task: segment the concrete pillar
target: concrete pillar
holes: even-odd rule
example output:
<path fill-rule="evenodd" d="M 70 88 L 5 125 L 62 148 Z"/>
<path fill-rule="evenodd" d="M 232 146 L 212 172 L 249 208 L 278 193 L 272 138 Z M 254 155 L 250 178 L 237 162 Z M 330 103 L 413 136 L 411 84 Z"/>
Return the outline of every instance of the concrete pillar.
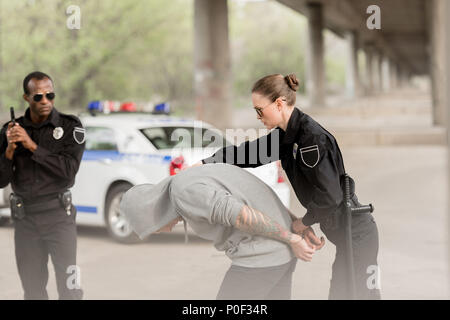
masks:
<path fill-rule="evenodd" d="M 410 72 L 406 67 L 402 66 L 399 69 L 399 75 L 400 87 L 403 88 L 407 87 L 408 86 L 410 81 L 410 77 L 411 73 Z"/>
<path fill-rule="evenodd" d="M 399 65 L 397 69 L 397 71 L 398 83 L 400 88 L 404 88 L 406 85 L 405 69 L 406 68 L 401 65 Z"/>
<path fill-rule="evenodd" d="M 447 186 L 447 244 L 448 266 L 447 264 L 448 271 L 447 280 L 448 278 L 447 291 L 448 299 L 450 299 L 450 199 L 450 133 L 450 81 L 448 81 L 450 78 L 450 56 L 448 53 L 445 57 L 445 76 L 447 80 L 445 84 L 446 100 L 445 107 L 447 111 L 447 132 L 448 136 L 447 141 L 447 177 L 448 181 Z M 444 49 L 446 53 L 450 52 L 450 2 L 446 1 L 444 6 L 445 26 L 445 39 Z"/>
<path fill-rule="evenodd" d="M 325 106 L 325 78 L 324 55 L 324 40 L 322 32 L 323 30 L 323 8 L 321 3 L 308 3 L 308 30 L 309 34 L 308 53 L 308 74 L 306 87 L 310 100 L 310 105 L 313 107 L 321 107 Z"/>
<path fill-rule="evenodd" d="M 365 90 L 367 95 L 373 95 L 375 91 L 374 84 L 374 63 L 373 64 L 374 57 L 372 48 L 370 46 L 365 48 L 366 65 L 366 69 Z"/>
<path fill-rule="evenodd" d="M 386 57 L 384 57 L 382 61 L 382 91 L 385 92 L 389 92 L 391 89 L 390 67 L 389 59 Z"/>
<path fill-rule="evenodd" d="M 375 85 L 374 83 L 375 91 L 376 93 L 380 93 L 382 92 L 383 84 L 382 69 L 382 65 L 383 55 L 381 51 L 377 50 L 375 54 L 374 65 L 374 69 Z"/>
<path fill-rule="evenodd" d="M 198 119 L 211 123 L 221 129 L 229 128 L 231 124 L 231 117 L 232 111 L 230 103 L 231 97 L 231 69 L 228 28 L 228 13 L 227 0 L 195 0 L 194 5 L 194 40 L 195 86 L 196 110 Z"/>
<path fill-rule="evenodd" d="M 381 76 L 381 72 L 380 53 L 373 45 L 369 45 L 366 49 L 367 65 L 369 89 L 369 94 L 375 94 L 379 93 L 381 89 L 380 84 L 382 83 Z"/>
<path fill-rule="evenodd" d="M 405 88 L 407 84 L 406 78 L 406 74 L 405 67 L 401 66 L 400 66 L 398 70 L 398 74 L 400 86 L 400 88 Z"/>
<path fill-rule="evenodd" d="M 446 60 L 445 39 L 446 28 L 445 23 L 446 18 L 445 15 L 446 0 L 432 0 L 427 3 L 430 7 L 428 20 L 430 25 L 429 28 L 430 31 L 429 36 L 431 41 L 430 46 L 430 61 L 431 81 L 432 87 L 431 91 L 432 95 L 433 115 L 433 125 L 446 125 L 446 96 L 445 67 Z"/>
<path fill-rule="evenodd" d="M 398 65 L 397 68 L 397 74 L 398 84 L 399 88 L 403 88 L 405 85 L 404 78 L 403 73 L 404 75 L 403 67 L 400 65 Z"/>
<path fill-rule="evenodd" d="M 389 66 L 390 82 L 390 86 L 391 90 L 395 90 L 398 86 L 396 66 L 396 63 L 393 61 L 395 60 L 389 60 Z"/>
<path fill-rule="evenodd" d="M 346 93 L 348 98 L 354 98 L 361 95 L 361 86 L 359 70 L 358 59 L 358 38 L 356 32 L 352 31 L 345 34 L 347 45 L 347 52 L 346 75 Z"/>

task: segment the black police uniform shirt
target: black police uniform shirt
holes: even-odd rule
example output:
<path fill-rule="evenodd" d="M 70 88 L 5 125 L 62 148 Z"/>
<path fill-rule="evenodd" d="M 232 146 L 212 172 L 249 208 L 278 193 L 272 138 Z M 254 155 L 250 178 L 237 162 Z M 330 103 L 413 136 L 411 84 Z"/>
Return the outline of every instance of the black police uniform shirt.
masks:
<path fill-rule="evenodd" d="M 84 150 L 85 133 L 80 120 L 75 116 L 59 113 L 54 107 L 47 120 L 39 124 L 32 124 L 29 107 L 23 116 L 15 120 L 26 130 L 31 139 L 38 145 L 34 153 L 25 148 L 19 143 L 12 160 L 5 158 L 5 151 L 7 147 L 7 141 L 6 132 L 8 123 L 4 125 L 0 133 L 0 189 L 11 183 L 13 191 L 27 201 L 33 201 L 42 196 L 55 195 L 66 190 L 74 185 L 75 177 L 81 161 Z"/>
<path fill-rule="evenodd" d="M 226 163 L 236 165 L 240 167 L 257 167 L 280 159 L 282 165 L 300 202 L 308 210 L 303 219 L 303 223 L 308 226 L 318 222 L 323 223 L 338 209 L 343 199 L 343 192 L 341 186 L 341 177 L 345 172 L 341 153 L 334 137 L 312 118 L 298 109 L 294 108 L 285 131 L 278 127 L 272 130 L 269 134 L 252 141 L 247 141 L 238 146 L 231 145 L 219 150 L 212 156 L 203 160 L 203 164 L 214 163 Z M 279 150 L 274 145 L 278 144 Z"/>

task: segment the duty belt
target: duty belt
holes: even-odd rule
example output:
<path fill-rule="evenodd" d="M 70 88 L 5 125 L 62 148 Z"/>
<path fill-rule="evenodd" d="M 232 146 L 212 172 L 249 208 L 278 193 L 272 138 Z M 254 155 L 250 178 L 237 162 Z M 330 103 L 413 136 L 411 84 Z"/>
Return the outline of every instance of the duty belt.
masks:
<path fill-rule="evenodd" d="M 54 199 L 49 201 L 34 204 L 30 205 L 25 204 L 24 206 L 26 213 L 30 213 L 30 214 L 43 212 L 49 210 L 57 209 L 58 208 L 62 208 L 61 201 L 57 198 Z"/>
<path fill-rule="evenodd" d="M 59 194 L 53 194 L 51 195 L 44 196 L 36 198 L 32 200 L 24 200 L 24 204 L 25 212 L 30 214 L 43 213 L 46 211 L 61 208 L 63 207 L 59 198 Z"/>

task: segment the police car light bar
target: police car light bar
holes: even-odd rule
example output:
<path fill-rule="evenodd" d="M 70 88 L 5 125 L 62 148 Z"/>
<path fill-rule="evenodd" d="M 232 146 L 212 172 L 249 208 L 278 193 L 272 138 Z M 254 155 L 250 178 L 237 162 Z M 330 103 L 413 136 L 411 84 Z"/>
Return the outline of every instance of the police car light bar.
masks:
<path fill-rule="evenodd" d="M 108 100 L 102 101 L 96 100 L 98 101 L 93 101 L 89 102 L 88 106 L 88 110 L 91 115 L 95 115 L 97 113 L 103 113 L 107 114 L 113 112 L 118 112 L 120 107 L 120 102 L 116 101 L 110 101 Z"/>
<path fill-rule="evenodd" d="M 93 101 L 89 102 L 88 107 L 88 111 L 91 115 L 95 115 L 98 113 L 102 113 L 106 114 L 113 113 L 119 113 L 119 112 L 123 113 L 144 112 L 143 108 L 137 108 L 137 105 L 133 102 L 128 102 L 122 103 L 115 101 L 110 101 L 106 100 L 104 101 Z M 153 114 L 170 114 L 170 107 L 169 103 L 165 102 L 163 103 L 156 104 L 151 112 Z"/>
<path fill-rule="evenodd" d="M 103 112 L 103 107 L 101 101 L 90 101 L 88 105 L 88 112 L 93 115 L 98 112 Z"/>
<path fill-rule="evenodd" d="M 163 103 L 162 103 L 155 105 L 153 112 L 155 114 L 169 114 L 170 112 L 170 107 L 169 103 L 165 102 Z"/>

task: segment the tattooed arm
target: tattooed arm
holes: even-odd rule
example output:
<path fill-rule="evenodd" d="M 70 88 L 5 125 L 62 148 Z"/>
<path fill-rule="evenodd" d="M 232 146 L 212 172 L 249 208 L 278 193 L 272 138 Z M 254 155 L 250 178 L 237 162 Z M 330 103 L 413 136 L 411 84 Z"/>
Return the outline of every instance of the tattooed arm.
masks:
<path fill-rule="evenodd" d="M 235 227 L 240 230 L 245 232 L 278 240 L 290 245 L 292 250 L 296 257 L 305 261 L 311 261 L 315 249 L 309 246 L 305 240 L 302 237 L 287 230 L 273 219 L 257 210 L 245 205 L 242 208 L 235 222 Z"/>

